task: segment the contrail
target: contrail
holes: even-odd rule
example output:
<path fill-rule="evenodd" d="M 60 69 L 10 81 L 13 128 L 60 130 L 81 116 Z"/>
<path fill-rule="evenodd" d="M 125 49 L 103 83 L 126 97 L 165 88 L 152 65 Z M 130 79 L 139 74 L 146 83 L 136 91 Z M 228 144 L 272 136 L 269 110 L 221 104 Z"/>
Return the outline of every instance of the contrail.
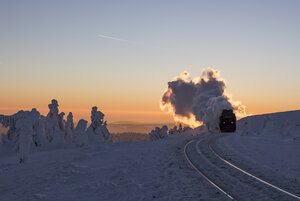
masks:
<path fill-rule="evenodd" d="M 108 36 L 100 34 L 98 34 L 98 37 L 106 39 L 114 40 L 117 41 L 129 43 L 133 43 L 137 44 L 137 42 L 132 41 L 119 38 Z"/>

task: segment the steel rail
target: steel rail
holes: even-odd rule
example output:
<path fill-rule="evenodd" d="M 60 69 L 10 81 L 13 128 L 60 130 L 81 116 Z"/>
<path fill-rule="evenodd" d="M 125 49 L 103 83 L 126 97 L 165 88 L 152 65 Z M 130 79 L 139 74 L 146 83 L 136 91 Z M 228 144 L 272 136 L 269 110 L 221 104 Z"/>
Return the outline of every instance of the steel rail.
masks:
<path fill-rule="evenodd" d="M 247 175 L 267 185 L 275 189 L 284 193 L 300 200 L 300 197 L 283 189 L 268 182 L 255 176 L 248 172 L 242 169 L 231 163 L 222 157 L 217 153 L 215 151 L 212 147 L 211 144 L 211 142 L 209 142 L 209 147 L 210 149 L 218 158 L 226 163 L 231 166 Z"/>
<path fill-rule="evenodd" d="M 210 179 L 200 170 L 195 166 L 189 158 L 186 151 L 187 146 L 191 143 L 195 141 L 194 140 L 190 140 L 189 142 L 185 144 L 184 149 L 184 154 L 186 159 L 192 168 L 201 176 L 205 179 L 212 185 L 225 195 L 230 199 L 233 200 L 237 200 L 235 199 L 228 193 L 220 187 Z"/>

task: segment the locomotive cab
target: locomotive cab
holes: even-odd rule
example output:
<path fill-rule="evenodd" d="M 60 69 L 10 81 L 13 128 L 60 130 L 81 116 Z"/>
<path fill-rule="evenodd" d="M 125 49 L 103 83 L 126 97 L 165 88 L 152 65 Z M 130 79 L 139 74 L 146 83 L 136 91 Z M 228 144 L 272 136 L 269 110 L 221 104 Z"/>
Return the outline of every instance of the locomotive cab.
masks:
<path fill-rule="evenodd" d="M 219 127 L 221 132 L 235 132 L 236 130 L 236 117 L 233 111 L 234 110 L 228 109 L 224 109 L 219 119 Z"/>

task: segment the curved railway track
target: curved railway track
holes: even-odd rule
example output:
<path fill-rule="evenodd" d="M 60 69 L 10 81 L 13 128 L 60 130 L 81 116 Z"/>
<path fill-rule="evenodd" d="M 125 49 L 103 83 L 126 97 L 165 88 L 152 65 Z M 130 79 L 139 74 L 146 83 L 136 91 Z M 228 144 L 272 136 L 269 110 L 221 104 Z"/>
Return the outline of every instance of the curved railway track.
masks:
<path fill-rule="evenodd" d="M 300 200 L 299 196 L 285 190 L 258 177 L 242 169 L 225 159 L 213 149 L 213 143 L 218 136 L 210 135 L 211 136 L 203 137 L 198 140 L 191 140 L 184 145 L 184 154 L 187 161 L 194 170 L 202 177 L 224 195 L 224 199 L 233 200 L 289 200 Z"/>
<path fill-rule="evenodd" d="M 185 145 L 184 150 L 184 154 L 186 159 L 193 169 L 201 176 L 205 179 L 212 185 L 222 193 L 230 199 L 232 200 L 236 200 L 232 196 L 220 187 L 204 174 L 201 170 L 197 168 L 189 158 L 186 151 L 187 146 L 191 143 L 195 141 L 193 140 L 190 141 Z"/>

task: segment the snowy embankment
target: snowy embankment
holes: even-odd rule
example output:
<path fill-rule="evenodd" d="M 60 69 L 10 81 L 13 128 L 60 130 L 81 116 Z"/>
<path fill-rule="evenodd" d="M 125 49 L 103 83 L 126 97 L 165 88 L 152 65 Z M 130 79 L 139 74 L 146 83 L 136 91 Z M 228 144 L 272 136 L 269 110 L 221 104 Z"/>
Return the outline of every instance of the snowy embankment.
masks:
<path fill-rule="evenodd" d="M 241 167 L 265 178 L 266 179 L 274 177 L 275 174 L 278 178 L 273 181 L 285 186 L 290 186 L 291 183 L 300 184 L 300 111 L 292 111 L 290 112 L 286 112 L 253 116 L 248 117 L 243 119 L 238 122 L 238 131 L 234 134 L 229 135 L 221 138 L 217 141 L 218 148 L 220 153 Z"/>

